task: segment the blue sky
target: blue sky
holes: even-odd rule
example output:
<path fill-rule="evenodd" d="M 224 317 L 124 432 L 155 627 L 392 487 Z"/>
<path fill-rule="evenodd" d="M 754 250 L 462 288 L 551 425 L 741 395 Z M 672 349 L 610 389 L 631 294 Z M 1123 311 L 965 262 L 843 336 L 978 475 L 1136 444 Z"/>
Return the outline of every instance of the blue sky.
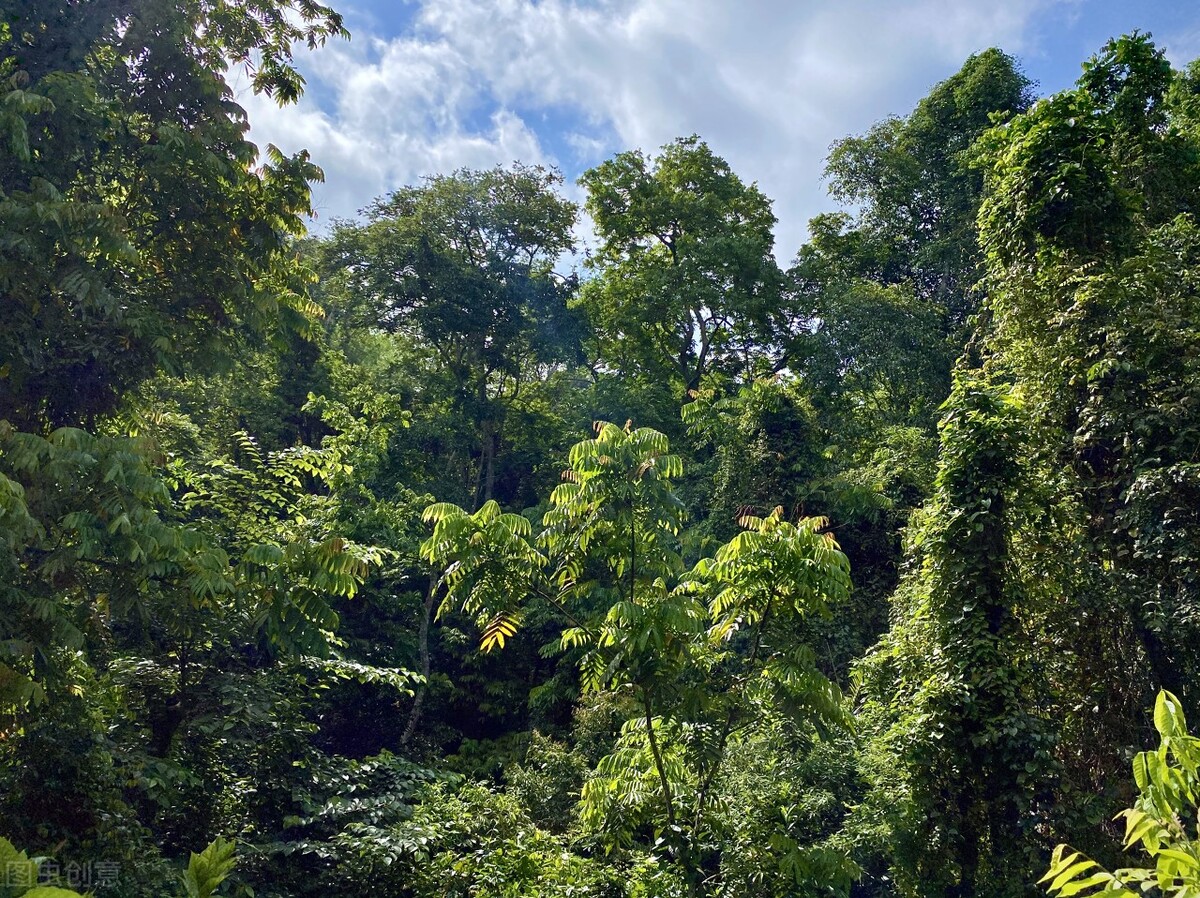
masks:
<path fill-rule="evenodd" d="M 253 140 L 292 152 L 306 147 L 326 172 L 326 183 L 315 188 L 318 231 L 336 217 L 351 217 L 374 197 L 429 174 L 520 161 L 556 165 L 568 178 L 567 194 L 582 199 L 574 180 L 582 171 L 625 148 L 653 150 L 676 137 L 698 132 L 746 181 L 755 181 L 775 203 L 778 258 L 786 264 L 805 238 L 808 218 L 833 207 L 820 177 L 829 144 L 888 115 L 904 115 L 939 81 L 954 73 L 970 53 L 996 45 L 1015 56 L 1043 95 L 1072 85 L 1081 63 L 1110 37 L 1136 29 L 1152 33 L 1178 66 L 1200 55 L 1200 3 L 1159 0 L 573 0 L 331 0 L 345 16 L 352 38 L 297 57 L 309 89 L 299 105 L 280 109 L 240 87 L 239 99 L 249 111 Z"/>

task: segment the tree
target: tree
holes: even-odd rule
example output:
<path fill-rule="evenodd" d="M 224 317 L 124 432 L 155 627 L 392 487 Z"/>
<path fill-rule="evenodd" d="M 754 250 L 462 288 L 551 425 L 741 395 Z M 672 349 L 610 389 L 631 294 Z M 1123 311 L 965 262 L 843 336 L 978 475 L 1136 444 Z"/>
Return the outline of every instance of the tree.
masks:
<path fill-rule="evenodd" d="M 432 177 L 422 186 L 402 188 L 368 207 L 368 225 L 340 224 L 327 249 L 326 269 L 361 322 L 400 334 L 435 351 L 434 376 L 445 378 L 452 409 L 471 423 L 478 452 L 473 494 L 476 507 L 492 497 L 507 413 L 523 389 L 547 367 L 577 360 L 580 334 L 575 319 L 565 306 L 574 281 L 554 273 L 561 256 L 571 249 L 576 207 L 554 191 L 562 176 L 537 166 L 518 166 Z"/>
<path fill-rule="evenodd" d="M 1193 702 L 1187 671 L 1195 670 L 1193 612 L 1199 598 L 1185 542 L 1196 537 L 1194 443 L 1200 424 L 1195 414 L 1194 284 L 1199 260 L 1197 226 L 1190 213 L 1200 196 L 1200 148 L 1194 131 L 1194 81 L 1175 76 L 1163 54 L 1143 35 L 1112 40 L 1086 67 L 1076 89 L 1061 93 L 982 138 L 978 156 L 990 193 L 980 213 L 981 237 L 987 256 L 993 326 L 986 346 L 993 368 L 1009 370 L 1024 386 L 1046 424 L 1044 458 L 1067 470 L 1085 521 L 1085 561 L 1112 612 L 1130 624 L 1159 687 L 1170 689 L 1186 702 Z"/>
<path fill-rule="evenodd" d="M 923 895 L 1026 894 L 1021 872 L 1029 868 L 1036 838 L 1030 830 L 1037 816 L 1035 782 L 1050 769 L 1051 735 L 1036 711 L 1035 685 L 1026 656 L 1028 641 L 1018 609 L 1029 603 L 1012 558 L 1018 511 L 1019 458 L 1024 438 L 1020 397 L 963 373 L 959 375 L 940 428 L 939 466 L 934 494 L 912 538 L 920 562 L 897 594 L 906 610 L 866 669 L 899 669 L 898 682 L 876 684 L 878 701 L 893 702 L 897 719 L 886 739 L 906 776 L 909 805 L 897 834 L 896 859 L 906 890 Z"/>
<path fill-rule="evenodd" d="M 130 871 L 130 894 L 159 893 L 167 855 L 223 831 L 280 828 L 278 811 L 313 757 L 313 704 L 331 677 L 407 691 L 408 676 L 329 656 L 337 651 L 335 603 L 353 594 L 387 553 L 346 538 L 338 507 L 358 445 L 333 437 L 325 446 L 266 451 L 244 433 L 226 457 L 203 456 L 224 436 L 197 441 L 194 423 L 168 405 L 141 404 L 157 374 L 210 372 L 266 334 L 308 330 L 320 311 L 305 294 L 308 273 L 294 262 L 292 242 L 309 207 L 309 182 L 321 175 L 303 153 L 288 159 L 271 147 L 260 158 L 226 80 L 230 65 L 246 65 L 255 89 L 289 103 L 303 84 L 291 63 L 292 44 L 345 34 L 336 12 L 309 2 L 112 2 L 8 3 L 0 30 L 0 138 L 0 302 L 6 326 L 0 337 L 0 604 L 0 776 L 6 825 L 37 847 L 67 847 L 77 861 L 106 860 Z M 232 851 L 218 844 L 189 885 L 190 898 L 210 894 Z"/>
<path fill-rule="evenodd" d="M 578 302 L 595 328 L 599 363 L 624 373 L 672 385 L 677 401 L 699 386 L 707 371 L 738 375 L 751 371 L 755 357 L 769 356 L 778 346 L 780 275 L 772 254 L 774 217 L 768 200 L 755 185 L 747 185 L 695 135 L 666 145 L 653 160 L 638 150 L 625 152 L 585 173 L 579 181 L 589 191 L 586 206 L 601 243 L 586 263 L 597 275 L 585 285 Z"/>
<path fill-rule="evenodd" d="M 839 691 L 818 670 L 813 652 L 803 643 L 803 621 L 828 613 L 830 604 L 844 598 L 850 583 L 845 559 L 818 519 L 788 523 L 779 508 L 767 516 L 743 518 L 743 532 L 685 576 L 676 545 L 683 510 L 670 485 L 683 469 L 660 433 L 600 422 L 596 438 L 574 446 L 566 482 L 556 489 L 536 539 L 529 521 L 489 503 L 473 514 L 443 503 L 425 511 L 435 530 L 423 549 L 428 559 L 445 570 L 446 597 L 442 610 L 461 609 L 479 619 L 484 649 L 505 646 L 533 604 L 548 603 L 562 620 L 561 648 L 576 652 L 585 691 L 612 690 L 628 700 L 632 712 L 612 753 L 601 759 L 582 794 L 582 820 L 614 846 L 629 846 L 648 830 L 665 845 L 693 894 L 708 894 L 720 878 L 719 857 L 711 852 L 721 835 L 712 829 L 716 790 L 730 744 L 762 725 L 774 709 L 789 719 L 823 727 L 845 723 Z M 804 848 L 781 840 L 777 862 L 795 875 Z"/>
<path fill-rule="evenodd" d="M 889 118 L 862 136 L 846 138 L 834 145 L 825 171 L 834 197 L 861 210 L 849 240 L 856 249 L 851 275 L 887 284 L 908 283 L 919 300 L 944 315 L 943 333 L 956 339 L 976 306 L 980 256 L 976 238 L 976 216 L 983 193 L 983 177 L 972 167 L 970 151 L 977 137 L 994 124 L 1026 110 L 1031 104 L 1030 84 L 1012 58 L 995 48 L 970 57 L 959 72 L 937 85 L 907 119 Z M 820 232 L 826 230 L 825 219 L 818 219 Z M 825 250 L 819 244 L 813 248 L 821 256 Z"/>
<path fill-rule="evenodd" d="M 949 393 L 951 361 L 956 349 L 947 341 L 939 311 L 918 298 L 907 284 L 884 286 L 865 279 L 847 283 L 822 285 L 819 301 L 813 306 L 814 327 L 800 330 L 791 343 L 789 364 L 802 373 L 829 429 L 837 431 L 846 447 L 868 445 L 888 428 L 914 426 L 930 430 L 936 418 L 938 407 Z"/>
<path fill-rule="evenodd" d="M 297 98 L 303 80 L 291 65 L 292 44 L 301 39 L 312 45 L 345 33 L 339 15 L 319 4 L 264 0 L 218 4 L 149 2 L 22 2 L 12 5 L 0 30 L 0 79 L 4 86 L 0 134 L 7 148 L 0 165 L 0 293 L 6 325 L 0 339 L 0 417 L 30 431 L 64 425 L 92 427 L 97 416 L 113 411 L 121 395 L 160 370 L 208 367 L 239 334 L 267 332 L 282 322 L 298 328 L 317 311 L 302 290 L 303 274 L 288 265 L 288 240 L 303 230 L 301 215 L 310 212 L 308 183 L 322 176 L 304 152 L 288 159 L 271 146 L 263 159 L 245 137 L 248 126 L 244 112 L 233 102 L 225 74 L 230 63 L 249 66 L 254 87 L 283 103 Z"/>
<path fill-rule="evenodd" d="M 698 479 L 711 489 L 704 500 L 705 518 L 693 527 L 721 544 L 738 531 L 737 521 L 750 510 L 783 506 L 790 516 L 800 516 L 829 465 L 820 453 L 820 437 L 811 405 L 796 378 L 777 377 L 758 379 L 733 392 L 724 384 L 706 385 L 696 392 L 692 402 L 682 408 L 682 416 L 700 458 L 708 457 Z"/>
<path fill-rule="evenodd" d="M 1195 538 L 1194 406 L 1196 227 L 1186 210 L 1196 199 L 1196 153 L 1184 88 L 1148 39 L 1135 35 L 1110 42 L 1089 64 L 1075 87 L 982 134 L 974 153 L 987 185 L 979 219 L 987 293 L 977 338 L 944 412 L 936 490 L 912 535 L 913 572 L 897 595 L 902 613 L 863 672 L 880 677 L 870 690 L 890 706 L 866 756 L 882 802 L 911 809 L 898 820 L 897 866 L 915 894 L 1020 894 L 1030 887 L 1034 859 L 1048 833 L 1066 838 L 1099 857 L 1112 849 L 1090 827 L 1117 798 L 1112 776 L 1122 761 L 1120 747 L 1142 739 L 1134 714 L 1159 687 L 1170 686 L 1186 708 L 1195 664 L 1193 546 Z M 898 757 L 910 759 L 900 774 L 886 768 Z"/>
<path fill-rule="evenodd" d="M 949 393 L 951 365 L 969 340 L 969 320 L 979 306 L 982 257 L 978 246 L 976 218 L 983 194 L 983 176 L 972 165 L 971 146 L 996 121 L 1006 121 L 1030 105 L 1029 84 L 1010 57 L 994 49 L 970 57 L 959 72 L 934 87 L 907 118 L 888 118 L 864 134 L 835 143 L 825 170 L 833 196 L 856 211 L 824 214 L 810 221 L 811 240 L 800 249 L 788 274 L 787 306 L 793 321 L 787 355 L 789 366 L 806 377 L 827 428 L 849 451 L 887 440 L 888 428 L 921 427 L 932 437 L 939 406 Z"/>
<path fill-rule="evenodd" d="M 953 361 L 970 346 L 972 319 L 982 295 L 978 284 L 982 271 L 975 218 L 983 195 L 983 176 L 971 166 L 970 147 L 994 120 L 1005 121 L 1029 106 L 1029 84 L 1010 57 L 995 49 L 968 58 L 959 72 L 934 87 L 907 117 L 886 119 L 864 134 L 836 142 L 825 167 L 832 195 L 852 210 L 819 215 L 810 222 L 810 241 L 800 249 L 788 274 L 784 305 L 790 324 L 784 359 L 809 396 L 826 463 L 826 498 L 817 508 L 835 519 L 844 544 L 858 571 L 859 621 L 884 621 L 887 594 L 896 588 L 902 560 L 902 528 L 931 491 L 940 407 L 950 393 Z M 874 639 L 879 625 L 868 625 L 862 635 Z"/>

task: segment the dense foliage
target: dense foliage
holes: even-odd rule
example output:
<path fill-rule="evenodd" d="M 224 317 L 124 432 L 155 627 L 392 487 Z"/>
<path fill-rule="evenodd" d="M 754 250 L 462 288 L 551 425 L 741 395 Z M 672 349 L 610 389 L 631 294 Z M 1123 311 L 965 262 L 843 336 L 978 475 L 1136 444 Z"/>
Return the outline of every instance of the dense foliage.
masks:
<path fill-rule="evenodd" d="M 559 172 L 523 165 L 437 174 L 386 195 L 321 237 L 304 234 L 314 163 L 253 146 L 228 84 L 230 66 L 247 67 L 253 88 L 287 104 L 302 92 L 292 47 L 346 36 L 335 11 L 301 0 L 10 3 L 0 27 L 0 864 L 0 898 L 183 895 L 580 896 L 884 896 L 936 898 L 1196 892 L 1197 743 L 1183 722 L 1199 713 L 1200 632 L 1200 67 L 1176 72 L 1146 35 L 1116 38 L 1085 64 L 1077 87 L 1038 101 L 1013 59 L 994 49 L 972 57 L 911 112 L 834 145 L 825 175 L 845 211 L 817 217 L 789 267 L 776 260 L 771 201 L 696 136 L 619 154 L 582 175 L 582 206 L 565 199 Z M 595 230 L 594 249 L 572 270 L 581 210 Z M 1128 867 L 1120 850 L 1138 844 L 1153 867 Z"/>

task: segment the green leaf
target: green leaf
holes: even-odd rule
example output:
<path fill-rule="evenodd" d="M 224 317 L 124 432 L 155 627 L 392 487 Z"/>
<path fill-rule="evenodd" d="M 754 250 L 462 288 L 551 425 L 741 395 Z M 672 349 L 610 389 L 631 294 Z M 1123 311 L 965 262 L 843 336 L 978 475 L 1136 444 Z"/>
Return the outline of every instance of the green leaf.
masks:
<path fill-rule="evenodd" d="M 1157 695 L 1154 710 L 1154 725 L 1161 736 L 1168 737 L 1186 733 L 1186 723 L 1180 702 L 1172 693 L 1164 690 Z"/>
<path fill-rule="evenodd" d="M 14 896 L 23 894 L 27 889 L 35 886 L 38 881 L 39 872 L 37 863 L 29 859 L 26 853 L 19 851 L 6 839 L 0 836 L 0 874 L 3 878 L 0 883 L 13 890 Z"/>
<path fill-rule="evenodd" d="M 49 886 L 42 885 L 34 888 L 23 893 L 22 898 L 79 898 L 80 893 L 75 891 L 59 887 Z"/>
<path fill-rule="evenodd" d="M 188 898 L 209 898 L 231 871 L 236 863 L 235 855 L 236 849 L 235 843 L 218 837 L 200 853 L 191 853 L 188 867 L 184 875 L 184 883 Z"/>
<path fill-rule="evenodd" d="M 1067 883 L 1073 880 L 1080 874 L 1090 869 L 1097 867 L 1096 863 L 1090 860 L 1084 860 L 1073 863 L 1056 876 L 1049 886 L 1050 891 L 1059 891 Z"/>

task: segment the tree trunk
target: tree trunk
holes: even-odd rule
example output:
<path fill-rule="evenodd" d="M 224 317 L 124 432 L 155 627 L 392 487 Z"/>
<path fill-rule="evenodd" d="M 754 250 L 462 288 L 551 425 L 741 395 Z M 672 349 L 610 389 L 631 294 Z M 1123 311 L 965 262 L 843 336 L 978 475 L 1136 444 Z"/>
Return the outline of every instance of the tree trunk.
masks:
<path fill-rule="evenodd" d="M 477 481 L 475 501 L 475 511 L 494 497 L 495 479 L 495 463 L 499 440 L 499 427 L 493 422 L 485 422 L 481 428 L 481 451 Z"/>
<path fill-rule="evenodd" d="M 431 571 L 424 605 L 423 614 L 419 624 L 418 645 L 420 668 L 423 680 L 417 687 L 413 705 L 400 741 L 401 747 L 406 747 L 415 733 L 420 721 L 425 696 L 428 689 L 431 670 L 431 663 L 429 647 L 429 635 L 437 589 L 437 574 Z"/>

